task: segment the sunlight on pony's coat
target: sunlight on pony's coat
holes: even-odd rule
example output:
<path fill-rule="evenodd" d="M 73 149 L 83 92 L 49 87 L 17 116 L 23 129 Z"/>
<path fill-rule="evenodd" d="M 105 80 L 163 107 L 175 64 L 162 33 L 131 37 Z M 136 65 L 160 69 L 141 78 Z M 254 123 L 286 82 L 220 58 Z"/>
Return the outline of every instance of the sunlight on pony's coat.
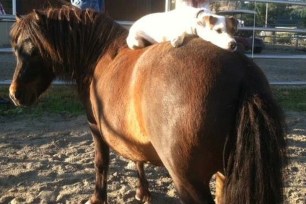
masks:
<path fill-rule="evenodd" d="M 224 198 L 224 203 L 282 203 L 282 168 L 286 158 L 284 134 L 284 119 L 281 111 L 274 100 L 267 80 L 261 70 L 247 57 L 238 53 L 228 52 L 197 38 L 188 38 L 184 46 L 175 49 L 168 43 L 160 43 L 145 49 L 131 50 L 126 45 L 127 31 L 107 16 L 88 10 L 84 11 L 66 7 L 59 9 L 51 9 L 39 12 L 35 11 L 17 20 L 11 31 L 12 44 L 17 58 L 17 63 L 10 90 L 10 95 L 15 104 L 28 106 L 34 103 L 56 77 L 75 82 L 86 112 L 89 126 L 93 136 L 95 147 L 96 180 L 94 193 L 90 199 L 91 203 L 107 203 L 107 177 L 109 162 L 109 148 L 114 149 L 118 154 L 136 162 L 139 179 L 136 195 L 143 202 L 152 200 L 143 169 L 144 161 L 159 165 L 164 165 L 172 178 L 180 199 L 185 203 L 213 203 L 213 198 L 208 184 L 213 174 L 219 172 L 225 175 L 224 188 L 217 179 L 217 198 Z"/>

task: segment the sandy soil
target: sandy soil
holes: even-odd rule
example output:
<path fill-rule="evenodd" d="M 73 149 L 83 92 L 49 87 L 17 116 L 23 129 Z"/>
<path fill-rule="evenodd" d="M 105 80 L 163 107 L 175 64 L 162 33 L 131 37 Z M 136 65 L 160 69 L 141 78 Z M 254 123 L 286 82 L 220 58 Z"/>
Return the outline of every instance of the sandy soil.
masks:
<path fill-rule="evenodd" d="M 69 117 L 62 115 L 46 115 L 39 118 L 0 118 L 0 203 L 85 203 L 93 191 L 95 175 L 93 161 L 93 143 L 84 116 L 74 117 Z M 290 158 L 290 163 L 288 168 L 290 173 L 286 179 L 286 186 L 285 191 L 286 203 L 306 203 L 306 113 L 289 112 L 287 116 L 289 131 L 288 137 Z M 111 161 L 108 182 L 108 189 L 109 203 L 137 203 L 134 198 L 137 181 L 133 163 L 111 153 Z M 172 182 L 164 168 L 147 165 L 146 170 L 153 198 L 153 203 L 177 203 L 178 199 Z"/>

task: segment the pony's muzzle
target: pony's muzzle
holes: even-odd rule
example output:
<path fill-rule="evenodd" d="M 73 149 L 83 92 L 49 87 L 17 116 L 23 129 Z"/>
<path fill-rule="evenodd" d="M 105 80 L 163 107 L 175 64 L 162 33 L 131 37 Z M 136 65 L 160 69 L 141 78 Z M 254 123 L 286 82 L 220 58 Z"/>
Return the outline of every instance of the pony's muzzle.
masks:
<path fill-rule="evenodd" d="M 31 93 L 29 90 L 27 91 L 26 92 L 27 88 L 22 87 L 21 88 L 19 84 L 18 86 L 14 83 L 10 86 L 9 90 L 9 94 L 10 98 L 14 104 L 14 105 L 19 106 L 28 106 L 32 104 L 35 100 L 36 99 L 35 94 Z"/>
<path fill-rule="evenodd" d="M 10 88 L 9 89 L 9 96 L 12 101 L 14 104 L 14 105 L 19 106 L 20 106 L 20 104 L 17 98 L 20 98 L 20 94 L 18 94 L 16 85 L 15 84 L 11 84 Z"/>

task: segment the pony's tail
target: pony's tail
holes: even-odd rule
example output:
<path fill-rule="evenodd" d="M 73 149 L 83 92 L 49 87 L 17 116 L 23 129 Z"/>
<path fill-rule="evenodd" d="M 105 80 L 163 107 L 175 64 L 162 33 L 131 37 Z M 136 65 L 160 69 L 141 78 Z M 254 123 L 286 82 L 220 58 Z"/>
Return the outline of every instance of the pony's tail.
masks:
<path fill-rule="evenodd" d="M 283 113 L 274 100 L 271 93 L 263 94 L 253 94 L 249 95 L 244 93 L 240 103 L 240 110 L 237 119 L 237 124 L 234 138 L 228 138 L 226 150 L 227 149 L 225 160 L 226 162 L 225 173 L 227 178 L 224 185 L 224 203 L 233 204 L 266 204 L 270 203 L 277 204 L 282 203 L 283 197 L 283 167 L 286 162 L 286 154 L 285 127 Z"/>

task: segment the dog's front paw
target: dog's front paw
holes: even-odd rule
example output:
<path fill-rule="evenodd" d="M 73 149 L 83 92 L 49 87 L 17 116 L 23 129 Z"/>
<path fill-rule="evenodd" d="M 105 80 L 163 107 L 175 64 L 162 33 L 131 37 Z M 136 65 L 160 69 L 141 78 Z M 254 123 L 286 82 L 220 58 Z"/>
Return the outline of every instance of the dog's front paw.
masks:
<path fill-rule="evenodd" d="M 173 47 L 177 47 L 181 46 L 183 42 L 183 38 L 181 37 L 176 37 L 178 38 L 173 38 L 170 42 Z"/>
<path fill-rule="evenodd" d="M 138 38 L 134 38 L 129 36 L 127 39 L 127 44 L 129 48 L 134 50 L 137 49 L 145 47 L 145 45 L 142 39 Z"/>

